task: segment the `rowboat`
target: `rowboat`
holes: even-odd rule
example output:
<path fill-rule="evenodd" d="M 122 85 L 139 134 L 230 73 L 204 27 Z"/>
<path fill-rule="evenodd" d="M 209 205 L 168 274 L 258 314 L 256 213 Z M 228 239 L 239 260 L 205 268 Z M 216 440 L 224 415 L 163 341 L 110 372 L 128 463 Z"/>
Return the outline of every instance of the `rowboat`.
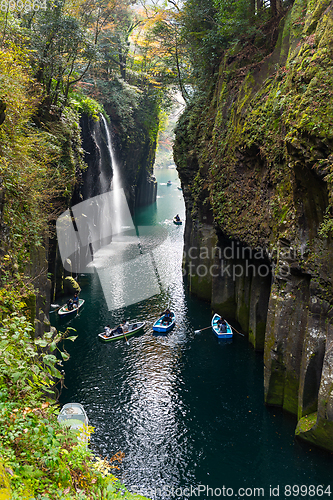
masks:
<path fill-rule="evenodd" d="M 123 333 L 121 333 L 114 335 L 108 336 L 103 332 L 98 334 L 98 337 L 104 341 L 108 342 L 126 338 L 131 336 L 142 329 L 144 327 L 145 323 L 146 322 L 135 322 L 137 323 L 132 323 L 128 325 L 128 330 Z"/>
<path fill-rule="evenodd" d="M 77 430 L 84 425 L 88 426 L 89 422 L 87 415 L 83 407 L 80 403 L 66 403 L 62 408 L 57 418 L 58 422 L 71 428 Z"/>
<path fill-rule="evenodd" d="M 172 181 L 170 180 L 168 181 L 167 182 L 168 187 L 169 186 L 172 185 Z"/>
<path fill-rule="evenodd" d="M 211 322 L 211 326 L 216 336 L 221 339 L 229 339 L 233 337 L 233 332 L 231 327 L 229 323 L 227 321 L 226 323 L 227 327 L 227 331 L 225 332 L 221 332 L 219 331 L 219 327 L 217 323 L 221 316 L 217 314 L 214 314 L 214 315 Z"/>
<path fill-rule="evenodd" d="M 165 313 L 157 320 L 155 322 L 153 326 L 153 331 L 161 333 L 166 333 L 168 332 L 174 327 L 175 323 L 175 315 L 172 311 L 171 314 L 171 322 L 167 322 Z"/>
<path fill-rule="evenodd" d="M 177 220 L 175 216 L 173 219 L 174 224 L 179 225 L 183 224 L 182 223 L 182 220 Z"/>
<path fill-rule="evenodd" d="M 69 310 L 67 304 L 64 305 L 59 309 L 58 314 L 62 316 L 74 313 L 78 311 L 83 305 L 85 301 L 84 299 L 79 299 L 79 303 L 77 307 L 74 306 L 73 309 Z"/>
<path fill-rule="evenodd" d="M 85 446 L 87 446 L 89 441 L 89 430 L 84 428 L 89 425 L 89 420 L 83 406 L 79 403 L 66 403 L 62 408 L 57 418 L 58 421 L 61 425 L 69 427 L 78 433 L 78 441 Z"/>

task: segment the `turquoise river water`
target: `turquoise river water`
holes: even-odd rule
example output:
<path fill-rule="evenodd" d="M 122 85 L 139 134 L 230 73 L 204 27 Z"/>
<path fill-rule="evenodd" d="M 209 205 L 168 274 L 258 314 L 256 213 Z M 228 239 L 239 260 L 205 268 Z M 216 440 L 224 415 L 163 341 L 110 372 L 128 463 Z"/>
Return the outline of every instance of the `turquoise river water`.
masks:
<path fill-rule="evenodd" d="M 295 419 L 278 409 L 265 407 L 263 395 L 263 357 L 251 349 L 245 337 L 235 334 L 232 341 L 217 341 L 210 328 L 195 334 L 199 329 L 210 325 L 212 311 L 209 304 L 189 296 L 183 279 L 181 265 L 184 227 L 172 224 L 172 218 L 177 212 L 183 219 L 185 210 L 176 170 L 162 169 L 156 171 L 158 183 L 158 198 L 156 203 L 137 212 L 135 219 L 137 225 L 149 225 L 163 235 L 154 249 L 154 257 L 161 288 L 160 293 L 139 303 L 109 312 L 97 273 L 78 277 L 82 290 L 80 296 L 87 301 L 78 315 L 68 321 L 60 321 L 56 313 L 51 315 L 53 324 L 64 331 L 66 325 L 76 329 L 78 337 L 74 344 L 67 342 L 67 348 L 71 356 L 65 367 L 66 379 L 60 403 L 75 401 L 82 403 L 95 430 L 90 444 L 97 455 L 110 457 L 120 450 L 125 455 L 117 475 L 129 489 L 158 500 L 199 498 L 203 499 L 227 497 L 296 498 L 329 498 L 333 488 L 329 489 L 332 478 L 332 454 L 323 452 L 294 439 Z M 134 318 L 146 321 L 144 332 L 125 341 L 103 343 L 96 338 L 106 324 L 115 325 L 124 320 Z M 175 328 L 166 336 L 153 335 L 152 324 L 162 310 L 168 306 L 175 311 L 177 322 Z M 172 186 L 165 185 L 170 178 Z"/>

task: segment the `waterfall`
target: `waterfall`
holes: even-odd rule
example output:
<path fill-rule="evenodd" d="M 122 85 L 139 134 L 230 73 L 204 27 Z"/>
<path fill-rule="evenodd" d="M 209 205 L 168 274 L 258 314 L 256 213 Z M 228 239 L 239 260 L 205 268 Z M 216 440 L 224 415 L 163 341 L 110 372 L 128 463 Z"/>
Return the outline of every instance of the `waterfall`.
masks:
<path fill-rule="evenodd" d="M 104 153 L 100 158 L 98 166 L 98 186 L 90 186 L 99 190 L 96 195 L 75 205 L 60 216 L 57 221 L 57 230 L 59 247 L 64 267 L 68 268 L 70 262 L 71 270 L 80 273 L 88 272 L 92 273 L 97 272 L 109 310 L 115 310 L 139 302 L 157 294 L 161 291 L 157 276 L 151 246 L 156 237 L 148 230 L 143 230 L 139 239 L 128 205 L 121 181 L 120 169 L 115 157 L 108 124 L 105 117 L 101 115 L 101 119 L 105 132 Z M 110 183 L 110 165 L 112 169 L 112 180 Z M 102 145 L 98 148 L 102 151 Z"/>
<path fill-rule="evenodd" d="M 125 213 L 125 217 L 128 222 L 128 208 L 126 199 L 124 199 L 124 193 L 122 187 L 119 165 L 116 160 L 114 150 L 112 144 L 110 130 L 107 121 L 102 114 L 100 116 L 104 126 L 107 143 L 106 143 L 112 168 L 112 173 L 113 173 L 111 186 L 113 205 L 113 235 L 118 235 L 123 232 L 124 229 L 129 229 L 128 224 L 122 220 Z M 105 172 L 103 168 L 101 172 Z"/>
<path fill-rule="evenodd" d="M 101 114 L 101 118 L 105 132 L 106 144 L 112 169 L 112 174 L 111 190 L 102 196 L 108 196 L 110 203 L 108 209 L 112 222 L 112 240 L 110 244 L 102 246 L 94 255 L 93 265 L 98 275 L 109 310 L 117 309 L 135 303 L 139 302 L 160 292 L 160 288 L 156 280 L 155 271 L 149 255 L 142 255 L 140 244 L 122 185 L 119 165 L 116 159 L 111 137 L 109 126 L 105 117 Z M 102 164 L 101 174 L 106 170 Z"/>
<path fill-rule="evenodd" d="M 118 163 L 116 160 L 112 144 L 111 137 L 108 124 L 106 119 L 105 119 L 104 115 L 101 114 L 100 116 L 102 120 L 104 126 L 107 142 L 107 147 L 109 154 L 113 173 L 112 182 L 112 189 L 115 190 L 121 189 L 122 185 L 121 186 L 121 181 L 119 167 Z"/>

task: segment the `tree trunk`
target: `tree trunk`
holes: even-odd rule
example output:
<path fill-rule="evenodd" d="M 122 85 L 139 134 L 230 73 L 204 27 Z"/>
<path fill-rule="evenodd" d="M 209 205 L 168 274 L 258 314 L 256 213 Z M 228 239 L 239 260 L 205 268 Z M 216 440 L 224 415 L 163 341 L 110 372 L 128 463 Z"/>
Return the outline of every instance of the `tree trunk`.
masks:
<path fill-rule="evenodd" d="M 126 81 L 126 56 L 123 50 L 122 44 L 120 39 L 118 36 L 118 54 L 120 70 L 121 76 L 124 81 Z"/>
<path fill-rule="evenodd" d="M 255 13 L 255 0 L 250 0 L 249 5 L 249 17 L 252 18 L 254 17 Z"/>
<path fill-rule="evenodd" d="M 263 7 L 263 0 L 256 0 L 256 11 L 259 12 Z"/>

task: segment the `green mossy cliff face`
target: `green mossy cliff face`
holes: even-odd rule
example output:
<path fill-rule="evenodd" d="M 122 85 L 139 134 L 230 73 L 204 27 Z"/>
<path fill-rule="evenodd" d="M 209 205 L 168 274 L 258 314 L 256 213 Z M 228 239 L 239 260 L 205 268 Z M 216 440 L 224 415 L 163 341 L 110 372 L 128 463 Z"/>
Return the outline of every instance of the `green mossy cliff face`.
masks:
<path fill-rule="evenodd" d="M 251 46 L 236 46 L 225 55 L 209 91 L 186 109 L 177 127 L 174 155 L 182 183 L 187 212 L 187 222 L 185 234 L 185 266 L 190 290 L 211 302 L 213 308 L 228 318 L 237 320 L 255 348 L 264 351 L 265 403 L 282 407 L 299 418 L 298 435 L 324 448 L 333 450 L 333 361 L 331 353 L 333 342 L 333 302 L 332 277 L 333 261 L 332 226 L 333 134 L 333 2 L 329 0 L 296 0 L 282 18 L 271 21 L 266 38 L 273 42 L 261 51 L 261 59 L 258 63 L 258 52 L 251 52 Z M 303 424 L 303 417 L 314 425 Z"/>

